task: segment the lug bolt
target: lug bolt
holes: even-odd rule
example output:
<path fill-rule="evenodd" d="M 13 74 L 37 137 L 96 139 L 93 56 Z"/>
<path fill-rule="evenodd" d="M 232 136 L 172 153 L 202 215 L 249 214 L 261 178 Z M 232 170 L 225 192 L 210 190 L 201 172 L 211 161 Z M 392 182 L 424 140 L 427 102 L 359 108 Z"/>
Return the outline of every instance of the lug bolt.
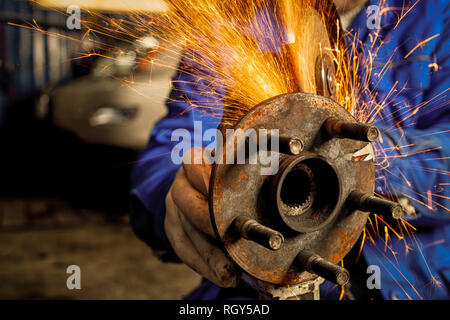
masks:
<path fill-rule="evenodd" d="M 370 212 L 392 217 L 395 219 L 398 219 L 404 216 L 404 211 L 401 205 L 395 202 L 377 197 L 369 194 L 363 193 L 359 191 L 352 191 L 348 198 L 349 204 L 359 210 L 363 211 Z"/>
<path fill-rule="evenodd" d="M 257 243 L 269 249 L 274 250 L 279 250 L 284 242 L 284 238 L 281 233 L 265 226 L 259 223 L 255 220 L 242 216 L 238 216 L 233 222 L 234 227 L 241 236 L 246 239 Z"/>
<path fill-rule="evenodd" d="M 344 121 L 340 120 L 336 118 L 330 118 L 325 121 L 323 126 L 325 131 L 330 137 L 341 138 L 347 138 L 361 141 L 372 142 L 378 139 L 379 135 L 379 131 L 377 127 L 373 125 L 352 122 Z"/>
<path fill-rule="evenodd" d="M 311 273 L 316 274 L 325 279 L 342 286 L 348 283 L 350 277 L 349 273 L 346 269 L 332 263 L 328 261 L 316 254 L 312 252 L 306 250 L 300 252 L 297 256 L 296 260 L 303 269 Z"/>

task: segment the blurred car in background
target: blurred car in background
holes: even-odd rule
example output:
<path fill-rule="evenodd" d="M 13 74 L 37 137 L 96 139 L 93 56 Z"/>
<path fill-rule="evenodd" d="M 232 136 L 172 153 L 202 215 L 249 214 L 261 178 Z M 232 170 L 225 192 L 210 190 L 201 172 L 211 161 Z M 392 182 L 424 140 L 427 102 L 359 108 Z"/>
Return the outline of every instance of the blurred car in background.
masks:
<path fill-rule="evenodd" d="M 125 214 L 128 208 L 131 167 L 139 152 L 146 144 L 154 125 L 166 112 L 165 103 L 180 55 L 170 44 L 159 41 L 163 37 L 157 27 L 134 40 L 120 41 L 101 33 L 87 32 L 88 25 L 80 30 L 68 30 L 66 23 L 66 10 L 69 5 L 79 5 L 84 15 L 92 8 L 113 19 L 127 20 L 126 12 L 131 9 L 144 11 L 146 15 L 159 14 L 166 9 L 161 0 L 141 1 L 92 1 L 88 0 L 48 1 L 0 0 L 0 145 L 2 149 L 0 160 L 0 199 L 41 199 L 69 201 L 72 207 L 101 210 L 110 213 Z M 96 16 L 86 14 L 85 19 L 92 19 L 91 23 L 101 23 Z M 40 27 L 35 29 L 28 27 L 35 24 Z"/>
<path fill-rule="evenodd" d="M 125 47 L 119 47 L 107 57 L 99 57 L 94 64 L 89 75 L 77 79 L 55 88 L 43 100 L 49 103 L 48 107 L 39 105 L 41 117 L 45 117 L 47 111 L 55 126 L 74 132 L 82 140 L 89 143 L 113 146 L 138 150 L 145 147 L 154 124 L 166 113 L 165 102 L 170 91 L 171 81 L 176 69 L 180 55 L 160 42 L 156 37 L 150 36 L 137 40 L 133 46 Z"/>

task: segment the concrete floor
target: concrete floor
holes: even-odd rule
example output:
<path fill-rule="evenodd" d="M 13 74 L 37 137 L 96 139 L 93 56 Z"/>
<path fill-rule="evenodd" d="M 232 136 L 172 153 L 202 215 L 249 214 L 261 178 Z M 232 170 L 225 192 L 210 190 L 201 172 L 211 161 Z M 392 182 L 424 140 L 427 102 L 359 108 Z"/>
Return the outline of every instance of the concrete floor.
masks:
<path fill-rule="evenodd" d="M 0 200 L 0 299 L 180 299 L 196 287 L 200 282 L 200 277 L 185 265 L 164 264 L 153 256 L 150 249 L 133 234 L 126 217 L 113 222 L 98 212 L 74 209 L 63 202 L 38 199 L 25 200 L 21 199 Z M 68 275 L 65 271 L 69 265 L 78 265 L 81 269 L 81 290 L 67 290 L 66 282 Z"/>

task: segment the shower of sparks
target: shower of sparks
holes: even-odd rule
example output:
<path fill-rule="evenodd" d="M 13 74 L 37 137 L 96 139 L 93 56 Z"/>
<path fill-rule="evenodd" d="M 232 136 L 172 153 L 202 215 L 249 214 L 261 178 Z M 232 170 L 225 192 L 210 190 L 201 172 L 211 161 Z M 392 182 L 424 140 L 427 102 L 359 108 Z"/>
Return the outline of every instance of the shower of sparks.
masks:
<path fill-rule="evenodd" d="M 214 96 L 220 96 L 220 91 L 225 92 L 222 123 L 233 124 L 260 102 L 281 94 L 301 91 L 315 93 L 317 89 L 315 83 L 315 59 L 320 53 L 332 55 L 337 63 L 337 99 L 344 107 L 351 108 L 351 93 L 348 89 L 350 80 L 343 48 L 337 38 L 335 46 L 325 41 L 322 46 L 313 39 L 328 38 L 327 32 L 318 27 L 313 22 L 323 22 L 330 8 L 326 8 L 322 1 L 303 1 L 291 0 L 279 1 L 274 7 L 272 1 L 264 0 L 249 1 L 237 0 L 230 2 L 225 2 L 218 0 L 170 0 L 166 28 L 166 34 L 181 40 L 180 45 L 189 49 L 190 63 L 186 68 L 206 83 L 210 91 L 203 101 L 194 101 L 195 107 L 207 110 L 217 108 Z M 311 8 L 318 8 L 322 15 L 313 15 Z M 342 32 L 337 31 L 338 37 L 342 37 Z"/>
<path fill-rule="evenodd" d="M 206 114 L 219 115 L 223 124 L 233 124 L 260 102 L 281 94 L 301 91 L 312 93 L 317 91 L 314 72 L 315 58 L 321 54 L 330 54 L 335 65 L 337 102 L 362 122 L 371 123 L 380 118 L 383 110 L 395 96 L 400 98 L 405 89 L 396 82 L 382 100 L 373 89 L 393 65 L 394 52 L 381 68 L 375 68 L 375 60 L 383 42 L 377 30 L 371 33 L 368 54 L 364 57 L 359 54 L 363 46 L 356 35 L 350 35 L 340 28 L 338 21 L 331 21 L 332 25 L 327 25 L 331 9 L 327 0 L 285 0 L 281 1 L 261 0 L 248 1 L 244 0 L 166 0 L 169 10 L 165 13 L 154 14 L 130 10 L 117 19 L 94 11 L 85 11 L 81 23 L 84 29 L 83 39 L 51 33 L 43 29 L 34 21 L 22 27 L 80 42 L 84 39 L 90 40 L 97 51 L 81 52 L 76 59 L 98 56 L 114 61 L 127 51 L 118 47 L 117 43 L 132 45 L 144 36 L 156 35 L 161 42 L 160 49 L 176 55 L 183 51 L 188 59 L 183 71 L 194 75 L 207 89 L 201 101 L 187 101 L 192 108 L 197 108 Z M 398 255 L 416 251 L 423 259 L 428 269 L 431 282 L 438 287 L 440 283 L 432 273 L 422 253 L 423 247 L 414 236 L 415 228 L 404 219 L 400 219 L 395 226 L 391 226 L 380 215 L 372 214 L 361 236 L 358 259 L 365 244 L 375 245 L 375 239 L 382 239 L 385 247 L 376 249 L 385 260 L 380 261 L 380 265 L 390 264 L 399 271 L 396 266 Z M 384 149 L 377 142 L 376 151 L 378 179 L 383 179 L 388 189 L 383 192 L 384 197 L 397 201 L 399 196 L 405 196 L 416 205 L 432 210 L 437 207 L 450 211 L 435 200 L 444 196 L 435 190 L 428 190 L 423 193 L 417 192 L 402 172 L 393 172 L 390 163 L 392 157 L 388 155 L 390 150 Z M 432 102 L 440 108 L 448 106 L 447 90 L 415 107 L 406 103 L 397 111 L 410 118 Z M 388 182 L 391 176 L 400 176 L 416 196 L 394 194 Z M 400 11 L 394 31 L 421 0 L 417 0 L 408 7 L 390 9 L 382 0 L 380 4 L 382 15 L 394 10 Z M 164 66 L 165 62 L 155 58 L 156 51 L 137 58 L 140 66 Z M 418 42 L 416 46 L 404 56 L 405 60 L 440 34 L 435 34 Z M 402 157 L 412 156 L 408 151 L 413 144 L 397 145 L 394 149 L 402 151 Z M 404 242 L 404 252 L 394 252 L 392 244 L 395 239 Z M 449 176 L 449 171 L 417 167 L 419 169 Z M 121 78 L 123 85 L 132 88 L 134 78 Z M 418 297 L 423 297 L 408 279 L 402 275 Z M 431 71 L 437 72 L 441 66 L 434 62 L 429 65 Z M 218 106 L 216 97 L 221 95 L 225 94 L 223 105 Z M 394 129 L 404 134 L 404 127 L 399 122 Z M 352 39 L 346 49 L 343 45 L 345 36 Z M 449 184 L 443 183 L 438 187 L 443 191 Z M 448 134 L 449 130 L 432 134 Z M 433 149 L 420 151 L 425 154 L 434 150 Z M 311 8 L 316 8 L 319 14 L 314 14 Z M 317 44 L 316 39 L 328 39 Z M 339 298 L 344 298 L 344 287 Z M 370 98 L 359 99 L 363 95 Z M 348 56 L 353 57 L 349 62 Z M 322 24 L 323 28 L 316 26 Z"/>

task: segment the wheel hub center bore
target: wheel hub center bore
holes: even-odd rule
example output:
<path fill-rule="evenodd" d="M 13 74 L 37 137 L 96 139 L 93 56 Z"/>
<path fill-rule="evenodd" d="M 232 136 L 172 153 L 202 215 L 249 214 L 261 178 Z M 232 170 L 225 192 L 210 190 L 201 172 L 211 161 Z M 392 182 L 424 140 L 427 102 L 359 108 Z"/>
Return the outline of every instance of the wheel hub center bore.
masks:
<path fill-rule="evenodd" d="M 318 230 L 329 224 L 333 219 L 338 211 L 335 210 L 340 194 L 340 185 L 338 177 L 333 167 L 324 159 L 313 153 L 305 152 L 298 157 L 288 157 L 282 161 L 280 168 L 280 173 L 274 177 L 273 186 L 273 191 L 276 196 L 276 203 L 278 211 L 285 224 L 295 231 L 300 232 L 310 232 Z"/>
<path fill-rule="evenodd" d="M 303 164 L 299 164 L 289 172 L 286 176 L 281 187 L 280 194 L 281 205 L 286 214 L 294 216 L 304 214 L 311 206 L 314 200 L 317 187 L 313 171 L 307 166 Z"/>

